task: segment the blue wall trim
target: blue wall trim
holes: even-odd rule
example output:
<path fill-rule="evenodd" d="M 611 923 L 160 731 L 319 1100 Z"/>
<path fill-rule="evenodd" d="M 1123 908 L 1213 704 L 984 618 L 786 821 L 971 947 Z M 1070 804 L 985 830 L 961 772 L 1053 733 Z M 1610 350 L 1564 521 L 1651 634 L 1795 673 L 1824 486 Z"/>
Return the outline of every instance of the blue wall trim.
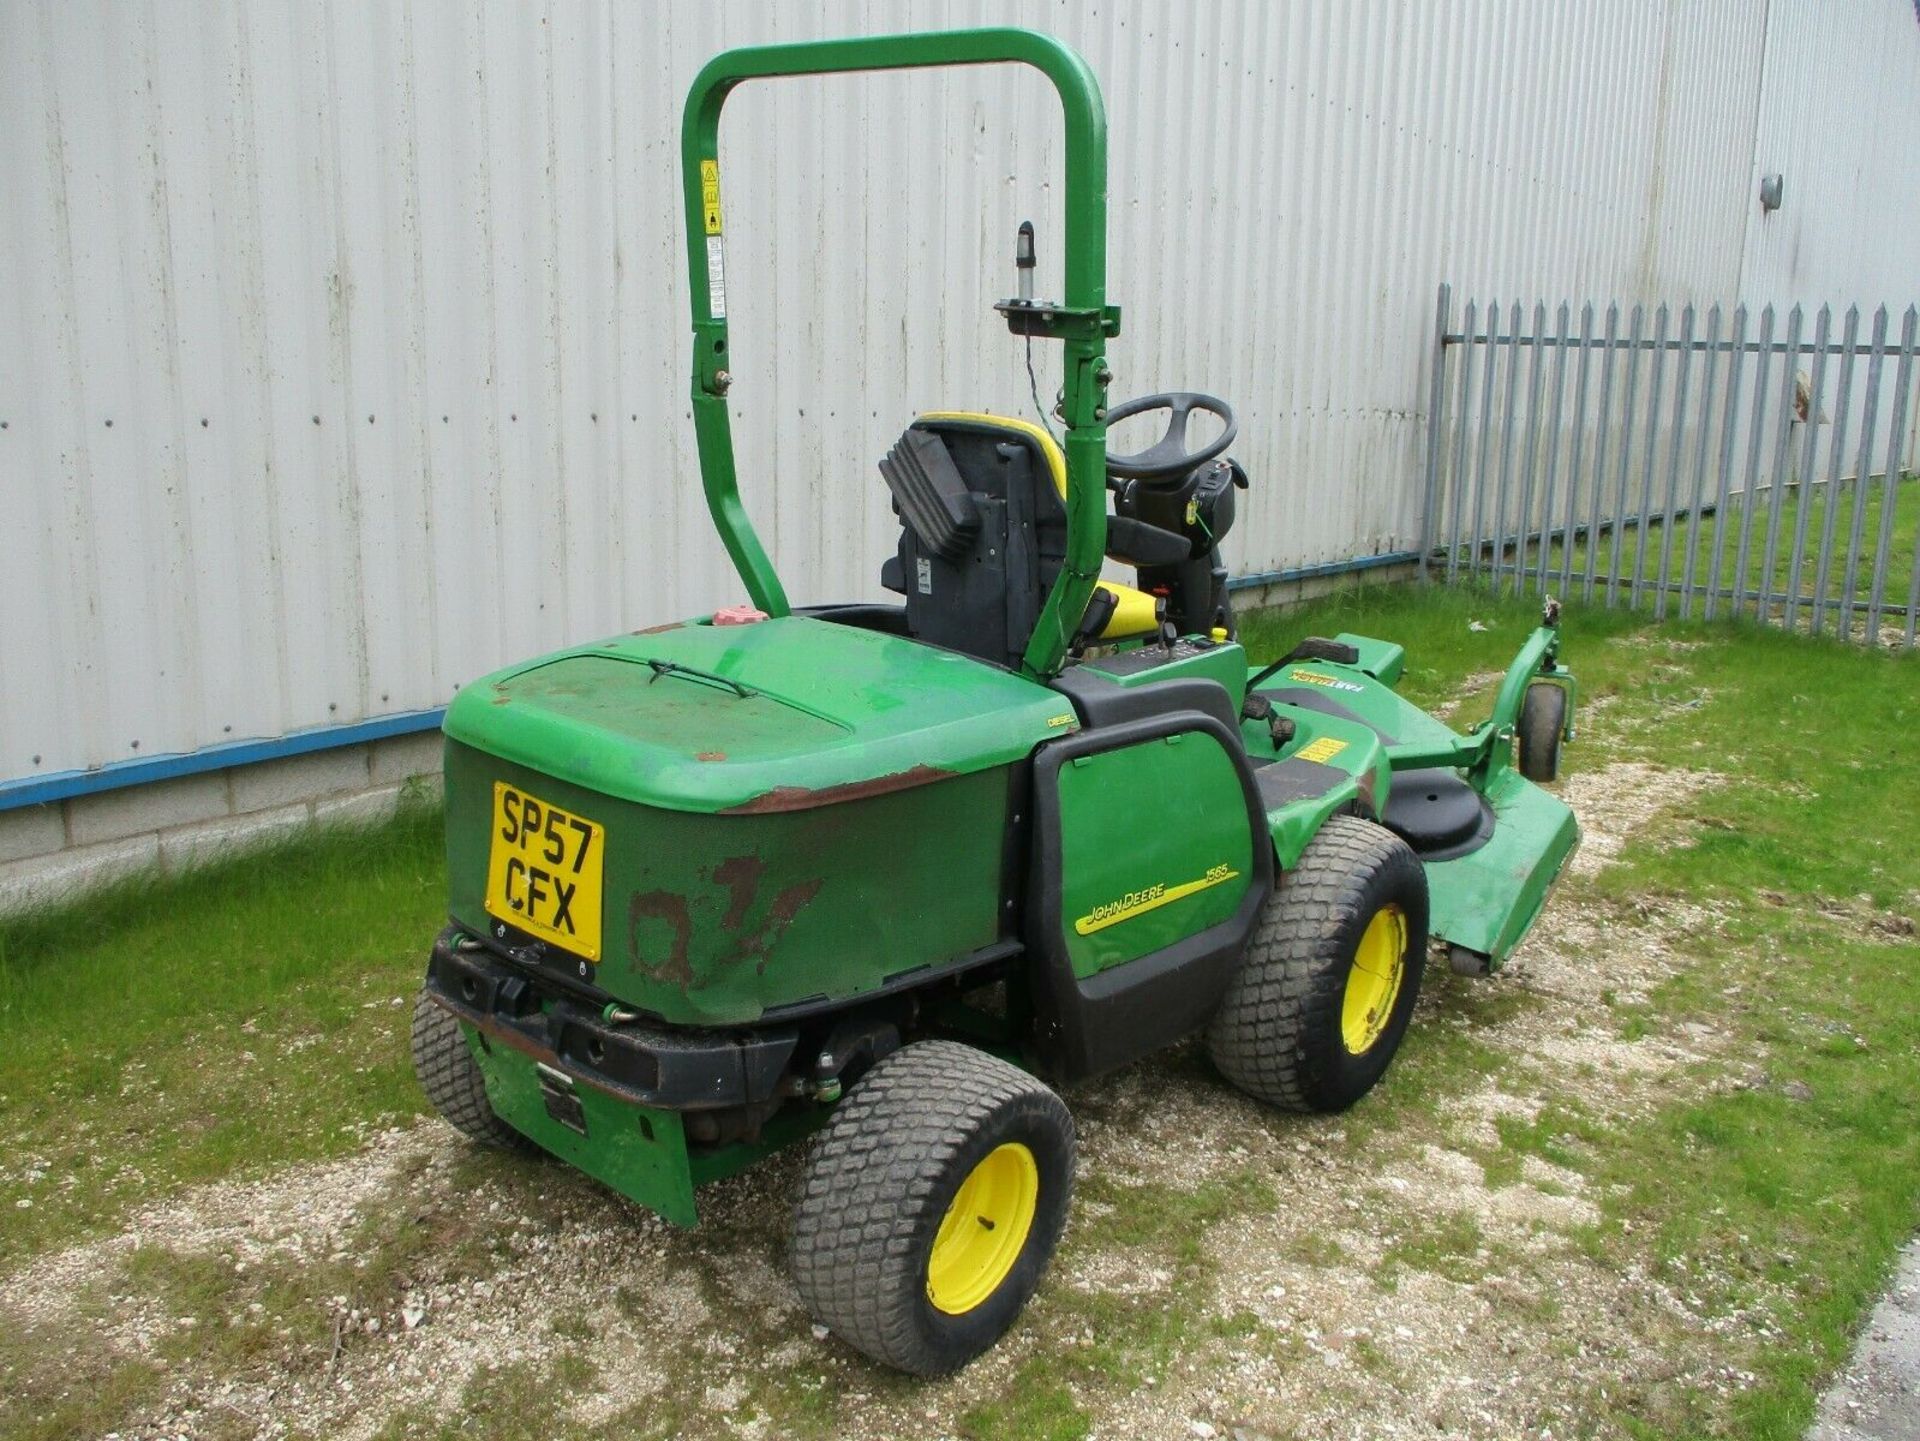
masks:
<path fill-rule="evenodd" d="M 190 752 L 115 761 L 96 768 L 0 780 L 0 812 L 112 790 L 435 729 L 442 723 L 444 707 L 392 714 L 349 724 L 309 728 L 283 737 L 223 743 Z M 1410 563 L 1419 560 L 1418 552 L 1398 552 L 1234 577 L 1229 589 L 1242 590 Z"/>
<path fill-rule="evenodd" d="M 38 804 L 45 804 L 105 791 L 420 732 L 439 728 L 445 708 L 389 714 L 354 723 L 311 728 L 276 738 L 223 743 L 190 752 L 114 761 L 96 768 L 0 780 L 0 812 Z"/>
<path fill-rule="evenodd" d="M 1241 590 L 1364 571 L 1385 567 L 1416 563 L 1420 558 L 1419 551 L 1402 551 L 1239 576 L 1229 580 L 1229 590 Z"/>

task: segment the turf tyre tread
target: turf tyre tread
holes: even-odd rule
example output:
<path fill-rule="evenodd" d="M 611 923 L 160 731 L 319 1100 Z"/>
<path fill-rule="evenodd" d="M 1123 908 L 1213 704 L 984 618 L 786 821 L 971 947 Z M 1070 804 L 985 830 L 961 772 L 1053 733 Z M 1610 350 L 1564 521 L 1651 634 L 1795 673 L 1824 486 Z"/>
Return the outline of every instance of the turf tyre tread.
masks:
<path fill-rule="evenodd" d="M 1525 693 L 1515 739 L 1515 764 L 1525 778 L 1535 782 L 1551 782 L 1557 779 L 1568 698 L 1566 689 L 1559 684 L 1537 682 L 1530 685 Z"/>
<path fill-rule="evenodd" d="M 416 996 L 411 1025 L 411 1057 L 418 1082 L 438 1113 L 457 1130 L 479 1144 L 501 1149 L 531 1151 L 536 1147 L 495 1113 L 486 1094 L 483 1076 L 471 1053 L 457 1019 L 423 989 Z"/>
<path fill-rule="evenodd" d="M 1427 944 L 1428 907 L 1424 867 L 1407 843 L 1383 827 L 1356 816 L 1330 817 L 1270 897 L 1248 950 L 1207 1030 L 1207 1049 L 1217 1069 L 1240 1090 L 1278 1108 L 1305 1113 L 1345 1110 L 1377 1082 L 1400 1042 L 1417 996 Z M 1400 901 L 1412 933 L 1406 972 L 1389 1026 L 1368 1053 L 1365 1067 L 1344 1059 L 1340 1022 L 1354 926 L 1363 926 L 1384 898 Z"/>
<path fill-rule="evenodd" d="M 946 1375 L 994 1344 L 1016 1318 L 1045 1272 L 1064 1224 L 1074 1172 L 1073 1121 L 1059 1097 L 1037 1078 L 984 1052 L 957 1042 L 933 1040 L 907 1046 L 880 1061 L 842 1101 L 807 1158 L 794 1217 L 791 1265 L 798 1291 L 815 1318 L 841 1339 L 878 1361 L 920 1376 Z M 1038 1204 L 1021 1257 L 999 1289 L 971 1312 L 955 1318 L 936 1311 L 926 1295 L 926 1254 L 959 1184 L 981 1157 L 1003 1141 L 1018 1139 L 1034 1150 L 1041 1176 Z"/>

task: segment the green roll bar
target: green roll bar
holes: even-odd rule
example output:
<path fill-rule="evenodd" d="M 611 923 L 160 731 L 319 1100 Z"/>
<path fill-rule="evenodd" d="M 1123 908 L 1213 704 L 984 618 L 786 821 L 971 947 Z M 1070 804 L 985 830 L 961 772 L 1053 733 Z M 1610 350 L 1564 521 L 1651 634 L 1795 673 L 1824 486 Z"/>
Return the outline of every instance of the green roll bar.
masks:
<path fill-rule="evenodd" d="M 704 489 L 717 530 L 754 603 L 773 616 L 790 614 L 788 597 L 740 501 L 726 395 L 738 362 L 729 346 L 725 299 L 724 232 L 718 165 L 718 123 L 728 93 L 746 80 L 769 77 L 1003 63 L 1025 63 L 1046 74 L 1061 98 L 1066 132 L 1064 303 L 1039 316 L 1035 333 L 1063 340 L 1068 532 L 1066 557 L 1022 656 L 1024 670 L 1044 680 L 1059 671 L 1104 561 L 1107 370 L 1103 342 L 1119 332 L 1119 311 L 1106 305 L 1106 123 L 1097 80 L 1081 56 L 1053 37 L 1014 28 L 981 29 L 751 47 L 722 53 L 702 68 L 688 95 L 683 117 L 682 160 L 694 350 L 692 404 Z"/>

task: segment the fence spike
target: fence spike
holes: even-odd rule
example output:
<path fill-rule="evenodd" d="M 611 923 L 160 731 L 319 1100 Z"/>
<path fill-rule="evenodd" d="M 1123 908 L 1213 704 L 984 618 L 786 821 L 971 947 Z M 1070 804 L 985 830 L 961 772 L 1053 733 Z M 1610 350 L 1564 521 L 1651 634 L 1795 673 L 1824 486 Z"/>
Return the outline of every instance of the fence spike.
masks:
<path fill-rule="evenodd" d="M 1449 509 L 1451 524 L 1447 557 L 1447 581 L 1452 582 L 1457 574 L 1462 525 L 1469 475 L 1466 464 L 1467 444 L 1471 415 L 1472 379 L 1474 367 L 1471 340 L 1475 333 L 1479 315 L 1477 299 L 1470 298 L 1464 314 L 1462 334 L 1470 340 L 1461 353 L 1458 405 L 1455 421 L 1452 472 L 1448 487 L 1450 496 Z"/>
<path fill-rule="evenodd" d="M 1656 309 L 1652 367 L 1649 383 L 1648 426 L 1638 512 L 1634 519 L 1635 544 L 1632 582 L 1629 594 L 1629 606 L 1638 608 L 1644 584 L 1648 542 L 1648 519 L 1653 510 L 1657 451 L 1660 435 L 1669 321 L 1672 316 L 1669 307 L 1664 301 Z"/>
<path fill-rule="evenodd" d="M 1698 410 L 1692 493 L 1686 509 L 1686 526 L 1680 595 L 1682 618 L 1691 618 L 1696 554 L 1703 527 L 1702 508 L 1714 409 L 1715 386 L 1718 370 L 1722 316 L 1721 306 L 1716 303 L 1708 309 L 1702 385 Z M 1671 578 L 1670 562 L 1672 543 L 1663 539 L 1661 595 L 1667 595 Z M 1677 410 L 1675 443 L 1677 448 L 1684 439 L 1685 412 Z M 1670 529 L 1678 524 L 1677 517 L 1670 515 L 1666 523 Z"/>
<path fill-rule="evenodd" d="M 1606 603 L 1610 609 L 1616 602 L 1619 587 L 1623 520 L 1627 513 L 1627 499 L 1631 470 L 1631 457 L 1639 365 L 1645 318 L 1643 303 L 1635 302 L 1631 313 L 1620 447 L 1621 454 L 1612 523 L 1609 527 L 1609 537 Z"/>

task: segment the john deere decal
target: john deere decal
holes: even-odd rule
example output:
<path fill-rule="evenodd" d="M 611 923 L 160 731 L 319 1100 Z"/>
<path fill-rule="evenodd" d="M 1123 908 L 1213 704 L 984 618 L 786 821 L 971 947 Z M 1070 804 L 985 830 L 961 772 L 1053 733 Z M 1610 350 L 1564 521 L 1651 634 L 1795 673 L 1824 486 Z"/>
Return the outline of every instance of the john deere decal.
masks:
<path fill-rule="evenodd" d="M 1095 907 L 1092 911 L 1075 922 L 1076 933 L 1084 936 L 1174 902 L 1187 896 L 1235 879 L 1240 873 L 1224 863 L 1213 867 L 1201 878 L 1176 885 L 1156 884 Z"/>

